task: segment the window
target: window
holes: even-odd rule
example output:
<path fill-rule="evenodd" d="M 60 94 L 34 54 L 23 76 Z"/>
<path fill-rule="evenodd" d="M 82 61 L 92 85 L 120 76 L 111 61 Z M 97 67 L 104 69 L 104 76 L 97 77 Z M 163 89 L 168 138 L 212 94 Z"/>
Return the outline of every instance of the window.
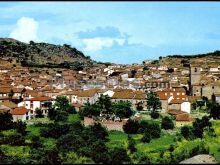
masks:
<path fill-rule="evenodd" d="M 180 93 L 177 93 L 177 95 L 180 95 Z"/>
<path fill-rule="evenodd" d="M 170 95 L 173 95 L 173 93 L 170 93 Z"/>
<path fill-rule="evenodd" d="M 197 68 L 196 67 L 194 71 L 197 72 Z"/>
<path fill-rule="evenodd" d="M 185 95 L 185 93 L 182 93 L 182 95 Z"/>
<path fill-rule="evenodd" d="M 181 98 L 176 98 L 179 100 Z"/>
<path fill-rule="evenodd" d="M 167 93 L 165 93 L 165 96 L 167 96 Z"/>

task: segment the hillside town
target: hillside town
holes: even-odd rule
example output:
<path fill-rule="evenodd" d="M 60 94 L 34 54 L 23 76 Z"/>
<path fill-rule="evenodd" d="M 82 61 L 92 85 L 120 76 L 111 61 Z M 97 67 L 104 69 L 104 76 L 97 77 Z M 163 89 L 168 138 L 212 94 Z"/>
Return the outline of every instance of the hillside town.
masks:
<path fill-rule="evenodd" d="M 79 71 L 68 69 L 64 69 L 52 74 L 48 74 L 47 68 L 41 68 L 41 72 L 33 72 L 33 68 L 23 67 L 8 67 L 4 65 L 0 65 L 0 110 L 10 110 L 14 121 L 21 119 L 23 121 L 35 118 L 35 114 L 36 109 L 40 109 L 45 116 L 48 112 L 49 105 L 53 104 L 57 96 L 67 96 L 71 104 L 78 111 L 88 102 L 93 105 L 102 94 L 107 95 L 111 98 L 112 102 L 117 102 L 121 100 L 132 102 L 132 109 L 138 112 L 137 108 L 141 107 L 140 111 L 151 111 L 147 107 L 147 94 L 151 91 L 155 92 L 161 101 L 161 106 L 160 113 L 167 113 L 176 116 L 179 123 L 192 123 L 193 119 L 191 116 L 192 104 L 201 100 L 204 96 L 208 99 L 214 99 L 220 103 L 220 82 L 219 78 L 220 72 L 220 66 L 206 68 L 202 68 L 200 65 L 192 64 L 186 67 L 181 64 L 175 67 L 154 62 L 158 60 L 147 60 L 140 64 L 125 65 L 119 64 L 97 64 L 92 68 Z"/>

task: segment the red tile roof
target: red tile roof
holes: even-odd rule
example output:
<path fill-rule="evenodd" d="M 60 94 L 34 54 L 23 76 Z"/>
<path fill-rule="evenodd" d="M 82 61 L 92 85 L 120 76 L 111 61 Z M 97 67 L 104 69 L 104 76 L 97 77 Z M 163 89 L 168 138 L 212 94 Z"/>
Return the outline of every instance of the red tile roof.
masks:
<path fill-rule="evenodd" d="M 31 101 L 42 101 L 53 100 L 53 98 L 44 96 L 40 97 L 37 97 L 29 99 Z"/>
<path fill-rule="evenodd" d="M 26 114 L 29 110 L 23 107 L 19 107 L 17 108 L 16 108 L 13 110 L 11 112 L 12 115 L 22 115 Z"/>
<path fill-rule="evenodd" d="M 168 104 L 180 104 L 184 102 L 183 100 L 174 99 Z"/>
<path fill-rule="evenodd" d="M 186 113 L 179 110 L 175 110 L 171 109 L 173 110 L 168 110 L 167 113 L 173 115 L 177 115 L 179 114 Z"/>
<path fill-rule="evenodd" d="M 184 113 L 176 115 L 176 121 L 193 121 L 193 120 L 188 113 Z"/>

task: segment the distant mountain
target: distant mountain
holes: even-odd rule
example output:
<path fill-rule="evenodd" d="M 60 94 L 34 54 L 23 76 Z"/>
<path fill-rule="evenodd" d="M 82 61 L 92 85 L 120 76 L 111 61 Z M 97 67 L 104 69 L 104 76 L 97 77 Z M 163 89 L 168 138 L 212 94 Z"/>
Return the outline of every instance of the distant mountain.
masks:
<path fill-rule="evenodd" d="M 55 68 L 53 67 L 62 68 L 71 68 L 81 70 L 83 66 L 84 67 L 88 67 L 92 66 L 95 61 L 91 60 L 89 56 L 86 56 L 80 51 L 75 48 L 73 48 L 69 45 L 65 44 L 61 46 L 62 45 L 57 45 L 46 43 L 36 43 L 32 41 L 31 40 L 29 44 L 21 42 L 17 40 L 10 38 L 0 38 L 0 58 L 7 58 L 16 59 L 17 63 L 21 63 L 22 66 L 37 67 L 48 67 Z"/>
<path fill-rule="evenodd" d="M 184 58 L 195 58 L 210 57 L 220 57 L 220 51 L 218 50 L 216 50 L 216 51 L 203 54 L 189 55 L 168 55 L 167 57 Z"/>

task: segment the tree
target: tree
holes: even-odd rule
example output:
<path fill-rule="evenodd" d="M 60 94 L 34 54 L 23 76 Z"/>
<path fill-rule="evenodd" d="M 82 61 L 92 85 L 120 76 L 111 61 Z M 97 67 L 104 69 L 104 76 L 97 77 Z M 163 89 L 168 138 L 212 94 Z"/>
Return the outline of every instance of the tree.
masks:
<path fill-rule="evenodd" d="M 136 134 L 138 131 L 140 127 L 140 125 L 138 121 L 130 119 L 129 118 L 125 125 L 123 125 L 123 129 L 125 133 L 130 134 Z"/>
<path fill-rule="evenodd" d="M 163 57 L 161 56 L 159 56 L 159 60 L 162 60 Z"/>
<path fill-rule="evenodd" d="M 181 127 L 181 135 L 186 139 L 192 139 L 193 137 L 193 128 L 190 126 L 185 126 Z"/>
<path fill-rule="evenodd" d="M 117 117 L 118 116 L 121 118 L 128 118 L 132 116 L 133 114 L 133 112 L 131 108 L 131 102 L 127 101 L 121 101 L 120 99 L 120 101 L 113 103 L 113 110 Z"/>
<path fill-rule="evenodd" d="M 200 119 L 196 118 L 196 119 L 193 123 L 193 132 L 194 136 L 198 138 L 202 138 L 203 136 L 203 134 L 204 128 L 208 127 L 209 129 L 212 125 L 210 121 L 209 122 L 209 117 L 207 116 L 203 116 L 202 119 Z"/>
<path fill-rule="evenodd" d="M 55 101 L 55 103 L 53 107 L 48 110 L 48 116 L 50 119 L 55 121 L 56 122 L 62 121 L 66 121 L 68 117 L 69 113 L 70 114 L 76 113 L 75 108 L 71 105 L 70 105 L 69 101 L 66 96 L 58 96 Z"/>
<path fill-rule="evenodd" d="M 143 69 L 143 71 L 146 71 L 150 69 L 146 66 L 144 66 Z"/>
<path fill-rule="evenodd" d="M 11 89 L 10 93 L 8 95 L 10 100 L 12 100 L 14 93 L 15 92 Z"/>
<path fill-rule="evenodd" d="M 142 137 L 141 141 L 145 143 L 149 143 L 150 142 L 152 138 L 150 132 L 149 132 L 145 130 L 144 133 L 143 137 Z"/>
<path fill-rule="evenodd" d="M 138 111 L 142 111 L 143 110 L 143 106 L 141 102 L 139 102 L 135 105 L 137 105 L 136 108 Z"/>
<path fill-rule="evenodd" d="M 97 138 L 105 141 L 109 141 L 108 140 L 107 136 L 108 138 L 108 132 L 105 126 L 104 128 L 100 123 L 94 123 L 94 124 L 89 126 L 89 127 L 86 128 L 89 129 L 90 129 L 93 135 L 97 137 Z"/>
<path fill-rule="evenodd" d="M 36 113 L 35 117 L 38 118 L 43 118 L 44 116 L 41 109 L 37 108 L 36 107 L 35 113 Z"/>
<path fill-rule="evenodd" d="M 112 105 L 111 98 L 107 95 L 100 94 L 102 95 L 99 97 L 97 103 L 96 101 L 97 107 L 98 105 L 101 110 L 103 113 L 103 111 L 108 113 L 111 112 L 112 112 Z"/>
<path fill-rule="evenodd" d="M 169 73 L 173 73 L 174 71 L 174 69 L 172 68 L 168 68 L 167 72 Z"/>
<path fill-rule="evenodd" d="M 129 155 L 128 157 L 126 149 L 120 147 L 116 147 L 110 150 L 110 159 L 108 163 L 109 164 L 126 164 L 130 163 L 130 160 L 131 162 Z"/>
<path fill-rule="evenodd" d="M 167 129 L 165 130 L 169 129 L 173 129 L 174 128 L 174 124 L 171 118 L 167 116 L 165 116 L 162 120 L 161 124 L 161 128 L 163 129 Z"/>
<path fill-rule="evenodd" d="M 128 151 L 129 149 L 131 153 L 133 153 L 137 150 L 135 146 L 136 142 L 135 141 L 131 136 L 131 135 L 128 134 L 128 138 L 127 136 L 128 140 Z"/>
<path fill-rule="evenodd" d="M 100 105 L 95 104 L 91 104 L 88 102 L 86 103 L 85 103 L 83 107 L 79 112 L 80 117 L 83 118 L 85 116 L 91 117 L 94 116 L 99 116 L 101 111 L 100 107 L 98 106 Z"/>
<path fill-rule="evenodd" d="M 14 122 L 14 128 L 17 129 L 18 133 L 21 133 L 23 136 L 26 135 L 27 131 L 26 132 L 27 125 L 26 127 L 27 124 L 21 120 L 17 120 L 19 121 Z"/>
<path fill-rule="evenodd" d="M 151 118 L 156 119 L 160 117 L 158 116 L 160 116 L 158 112 L 152 111 L 150 114 Z"/>
<path fill-rule="evenodd" d="M 135 78 L 134 77 L 137 72 L 136 70 L 131 70 L 131 78 Z"/>
<path fill-rule="evenodd" d="M 154 112 L 156 109 L 160 109 L 161 107 L 161 103 L 159 98 L 155 92 L 150 91 L 147 95 L 147 103 L 148 109 L 152 109 Z"/>
<path fill-rule="evenodd" d="M 214 119 L 220 119 L 220 105 L 216 104 L 212 106 L 210 112 L 210 117 L 212 117 Z"/>
<path fill-rule="evenodd" d="M 1 132 L 3 130 L 8 130 L 13 128 L 14 127 L 13 120 L 11 113 L 10 114 L 8 110 L 7 112 L 0 112 L 0 122 L 1 120 L 0 128 Z"/>

